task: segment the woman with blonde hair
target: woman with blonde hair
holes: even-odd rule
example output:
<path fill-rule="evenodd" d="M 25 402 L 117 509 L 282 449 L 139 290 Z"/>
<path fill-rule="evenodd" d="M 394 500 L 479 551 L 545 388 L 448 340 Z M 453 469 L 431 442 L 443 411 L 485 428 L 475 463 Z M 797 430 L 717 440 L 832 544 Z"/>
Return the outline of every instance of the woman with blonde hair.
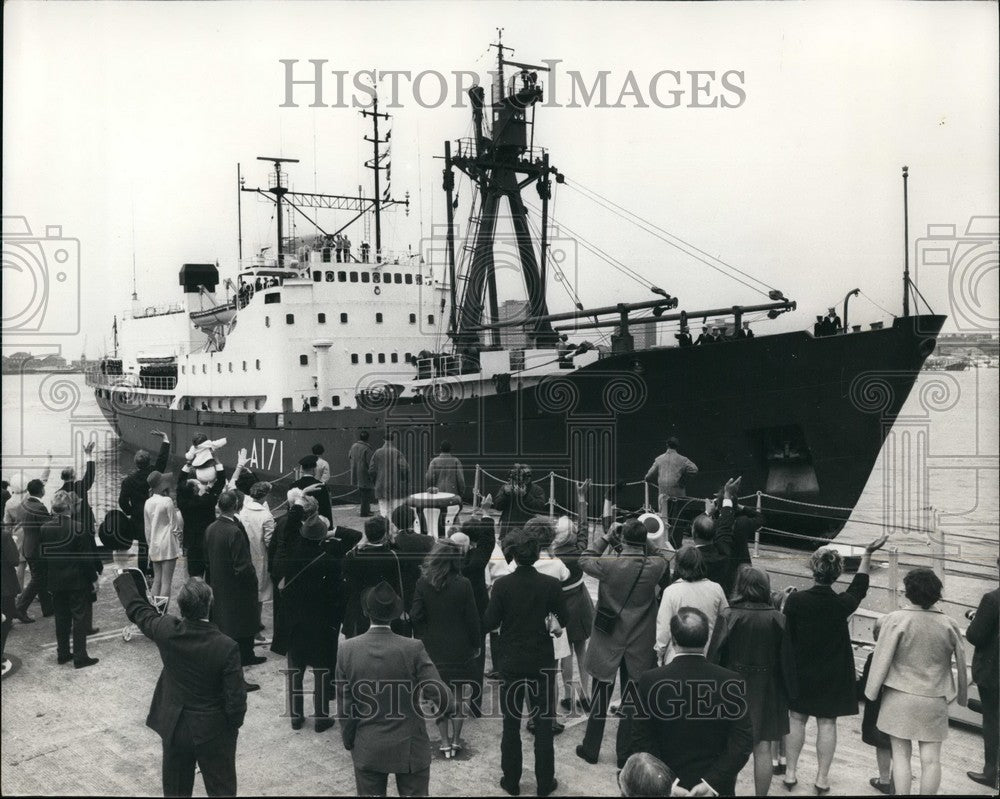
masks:
<path fill-rule="evenodd" d="M 941 748 L 949 729 L 948 703 L 955 700 L 964 707 L 967 703 L 967 672 L 962 634 L 956 622 L 934 606 L 942 597 L 942 582 L 929 567 L 910 570 L 904 579 L 905 594 L 910 605 L 883 616 L 865 690 L 866 697 L 873 701 L 882 693 L 876 728 L 889 736 L 892 753 L 892 781 L 898 795 L 910 794 L 912 742 L 918 741 L 921 766 L 920 795 L 937 794 L 941 779 Z"/>
<path fill-rule="evenodd" d="M 464 560 L 462 549 L 457 543 L 447 539 L 437 541 L 424 561 L 421 577 L 417 580 L 410 614 L 416 635 L 423 643 L 442 680 L 449 685 L 455 697 L 455 711 L 450 717 L 442 716 L 437 722 L 441 736 L 440 750 L 446 759 L 452 759 L 462 748 L 460 737 L 466 714 L 466 686 L 478 684 L 477 661 L 482 643 L 480 619 L 470 581 L 460 573 Z"/>
<path fill-rule="evenodd" d="M 784 609 L 787 627 L 791 640 L 798 686 L 797 694 L 790 702 L 790 730 L 787 739 L 787 767 L 783 785 L 790 790 L 797 782 L 797 764 L 804 744 L 806 723 L 811 715 L 817 718 L 817 774 L 814 785 L 817 795 L 830 793 L 829 773 L 836 747 L 838 717 L 858 714 L 856 674 L 848 620 L 868 593 L 871 555 L 885 544 L 888 536 L 882 536 L 867 546 L 852 582 L 844 592 L 836 593 L 832 587 L 843 571 L 843 560 L 837 548 L 826 546 L 815 551 L 809 559 L 815 585 L 789 596 Z"/>
<path fill-rule="evenodd" d="M 589 710 L 590 686 L 585 664 L 588 641 L 590 637 L 594 618 L 594 605 L 584 581 L 584 575 L 578 560 L 589 543 L 587 525 L 578 525 L 564 515 L 556 522 L 556 532 L 550 550 L 567 568 L 569 575 L 561 582 L 567 613 L 565 633 L 572 652 L 560 661 L 564 687 L 563 697 L 560 702 L 562 708 L 567 711 L 573 710 L 573 659 L 575 654 L 579 678 L 579 696 L 576 702 L 582 710 Z"/>
<path fill-rule="evenodd" d="M 171 593 L 171 585 L 177 560 L 182 551 L 182 537 L 183 522 L 179 511 L 170 493 L 173 482 L 172 476 L 156 471 L 149 473 L 147 480 L 151 493 L 144 506 L 145 537 L 148 544 L 148 558 L 153 567 L 152 595 L 156 597 L 166 597 L 168 606 Z"/>

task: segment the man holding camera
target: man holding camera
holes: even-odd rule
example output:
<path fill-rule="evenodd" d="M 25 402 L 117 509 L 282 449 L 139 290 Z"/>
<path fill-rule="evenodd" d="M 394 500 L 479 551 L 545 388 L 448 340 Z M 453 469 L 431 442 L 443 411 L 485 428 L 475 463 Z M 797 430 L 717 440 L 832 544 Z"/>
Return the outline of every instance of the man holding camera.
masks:
<path fill-rule="evenodd" d="M 616 747 L 618 767 L 622 767 L 628 755 L 631 720 L 625 697 L 639 675 L 655 666 L 654 646 L 656 629 L 657 591 L 669 582 L 669 550 L 647 545 L 647 529 L 641 521 L 631 518 L 618 528 L 600 538 L 595 545 L 582 553 L 579 562 L 583 571 L 599 580 L 598 600 L 593 632 L 588 645 L 586 668 L 594 680 L 590 712 L 583 743 L 576 748 L 577 755 L 589 763 L 596 763 L 599 756 L 610 699 L 614 688 L 616 672 L 620 675 L 624 715 L 619 724 Z"/>

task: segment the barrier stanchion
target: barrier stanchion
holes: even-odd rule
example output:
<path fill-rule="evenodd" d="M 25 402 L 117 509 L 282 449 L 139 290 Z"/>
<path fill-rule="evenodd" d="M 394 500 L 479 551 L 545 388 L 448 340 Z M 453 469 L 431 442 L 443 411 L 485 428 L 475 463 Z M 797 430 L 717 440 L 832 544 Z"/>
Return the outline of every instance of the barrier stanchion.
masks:
<path fill-rule="evenodd" d="M 946 577 L 945 567 L 946 557 L 944 536 L 939 524 L 939 514 L 936 510 L 932 509 L 932 519 L 933 535 L 931 536 L 932 548 L 932 569 L 941 581 L 943 589 Z"/>
<path fill-rule="evenodd" d="M 754 556 L 755 558 L 759 556 L 760 539 L 760 533 L 761 527 L 757 527 L 755 531 L 754 552 Z M 762 495 L 761 491 L 756 491 L 756 510 L 759 516 L 761 514 L 762 506 Z"/>
<path fill-rule="evenodd" d="M 479 464 L 476 464 L 473 493 L 473 508 L 478 509 L 481 504 L 481 468 Z"/>
<path fill-rule="evenodd" d="M 555 486 L 555 473 L 550 471 L 549 480 L 549 498 L 548 502 L 549 510 L 549 518 L 551 519 L 555 517 L 555 498 L 554 494 Z"/>
<path fill-rule="evenodd" d="M 888 564 L 889 570 L 888 578 L 889 582 L 889 592 L 890 606 L 891 610 L 899 609 L 899 551 L 897 547 L 892 547 L 889 552 Z"/>
<path fill-rule="evenodd" d="M 649 491 L 650 487 L 649 483 L 644 481 L 644 508 L 648 510 L 650 509 Z"/>

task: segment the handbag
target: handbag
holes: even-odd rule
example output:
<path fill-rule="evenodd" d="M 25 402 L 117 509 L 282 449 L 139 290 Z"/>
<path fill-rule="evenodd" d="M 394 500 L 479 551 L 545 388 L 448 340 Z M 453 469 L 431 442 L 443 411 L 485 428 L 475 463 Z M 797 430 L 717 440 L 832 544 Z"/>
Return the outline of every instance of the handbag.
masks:
<path fill-rule="evenodd" d="M 645 555 L 643 560 L 623 603 L 621 607 L 616 613 L 606 606 L 598 605 L 595 611 L 594 624 L 594 628 L 607 635 L 613 635 L 615 629 L 619 618 L 622 612 L 627 605 L 633 593 L 644 568 L 646 561 Z"/>

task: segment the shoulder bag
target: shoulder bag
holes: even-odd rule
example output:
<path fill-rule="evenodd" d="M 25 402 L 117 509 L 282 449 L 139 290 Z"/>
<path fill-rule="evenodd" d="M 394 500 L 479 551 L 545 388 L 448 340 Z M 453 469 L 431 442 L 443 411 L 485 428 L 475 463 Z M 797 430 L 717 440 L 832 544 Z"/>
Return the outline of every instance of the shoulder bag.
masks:
<path fill-rule="evenodd" d="M 645 566 L 646 558 L 644 554 L 640 567 L 625 599 L 621 607 L 617 612 L 613 611 L 605 605 L 598 605 L 595 611 L 594 624 L 594 629 L 598 630 L 608 635 L 612 635 L 617 625 L 618 620 L 623 610 L 627 606 Z"/>

